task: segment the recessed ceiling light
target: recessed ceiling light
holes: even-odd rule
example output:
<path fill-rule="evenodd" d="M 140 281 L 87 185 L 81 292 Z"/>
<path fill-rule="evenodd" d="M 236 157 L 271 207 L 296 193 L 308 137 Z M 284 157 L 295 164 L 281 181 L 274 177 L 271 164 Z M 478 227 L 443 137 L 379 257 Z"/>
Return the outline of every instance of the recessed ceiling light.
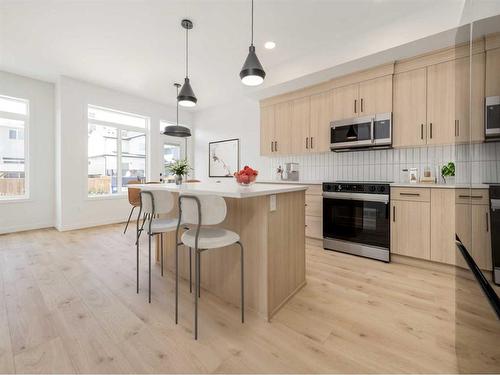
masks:
<path fill-rule="evenodd" d="M 267 41 L 264 45 L 265 48 L 268 49 L 274 49 L 276 45 L 276 43 L 272 41 Z"/>

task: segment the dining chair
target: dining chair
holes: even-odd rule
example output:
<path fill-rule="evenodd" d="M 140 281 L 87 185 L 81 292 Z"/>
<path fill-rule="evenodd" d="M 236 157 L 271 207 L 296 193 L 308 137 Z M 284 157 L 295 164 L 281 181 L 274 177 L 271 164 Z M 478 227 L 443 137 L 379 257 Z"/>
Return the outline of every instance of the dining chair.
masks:
<path fill-rule="evenodd" d="M 175 322 L 178 323 L 179 265 L 179 256 L 178 251 L 180 245 L 184 245 L 195 250 L 195 285 L 194 302 L 195 306 L 194 319 L 194 336 L 196 341 L 198 337 L 198 300 L 200 296 L 200 269 L 201 253 L 208 250 L 238 244 L 240 249 L 241 269 L 240 273 L 241 281 L 241 320 L 244 324 L 244 248 L 237 233 L 223 228 L 215 227 L 205 227 L 208 225 L 217 225 L 224 221 L 227 213 L 227 206 L 223 197 L 211 195 L 200 195 L 182 194 L 178 196 L 179 210 L 179 215 L 177 224 L 176 235 L 175 266 L 176 273 L 175 300 Z M 183 233 L 179 240 L 181 225 L 196 225 Z"/>
<path fill-rule="evenodd" d="M 129 215 L 124 231 L 124 235 L 126 233 L 128 226 L 135 208 L 140 206 L 140 189 L 138 188 L 130 188 L 129 186 L 128 191 L 128 200 L 132 208 Z M 139 184 L 142 182 L 138 180 L 130 180 L 132 181 L 128 181 L 127 185 Z"/>

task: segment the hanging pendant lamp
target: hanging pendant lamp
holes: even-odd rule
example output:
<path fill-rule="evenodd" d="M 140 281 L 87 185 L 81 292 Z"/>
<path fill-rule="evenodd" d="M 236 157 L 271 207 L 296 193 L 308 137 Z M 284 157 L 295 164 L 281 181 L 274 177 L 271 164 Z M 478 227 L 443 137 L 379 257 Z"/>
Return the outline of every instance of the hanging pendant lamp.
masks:
<path fill-rule="evenodd" d="M 183 19 L 181 23 L 182 27 L 186 30 L 186 76 L 181 90 L 177 97 L 179 105 L 186 107 L 192 107 L 196 105 L 197 99 L 191 86 L 190 81 L 188 75 L 188 31 L 193 28 L 193 22 L 187 19 Z"/>
<path fill-rule="evenodd" d="M 191 136 L 191 132 L 189 128 L 182 126 L 179 125 L 179 102 L 177 102 L 176 111 L 177 109 L 176 121 L 176 125 L 170 125 L 166 126 L 162 134 L 170 136 L 179 137 L 189 137 Z M 177 96 L 179 96 L 179 87 L 181 87 L 182 86 L 178 83 L 174 83 L 175 88 L 176 86 L 177 92 Z"/>
<path fill-rule="evenodd" d="M 251 40 L 251 44 L 249 48 L 249 52 L 247 57 L 240 72 L 240 76 L 242 83 L 248 86 L 256 86 L 262 84 L 266 75 L 266 74 L 255 52 L 255 48 L 253 42 L 253 19 L 254 11 L 253 0 L 251 0 Z"/>

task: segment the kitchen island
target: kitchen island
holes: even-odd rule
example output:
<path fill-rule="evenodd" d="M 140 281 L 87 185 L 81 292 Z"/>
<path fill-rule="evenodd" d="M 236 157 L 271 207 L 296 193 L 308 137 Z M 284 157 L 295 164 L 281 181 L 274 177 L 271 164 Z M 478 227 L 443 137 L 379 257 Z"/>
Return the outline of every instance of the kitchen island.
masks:
<path fill-rule="evenodd" d="M 305 192 L 307 186 L 297 185 L 255 184 L 248 187 L 241 187 L 233 180 L 217 183 L 213 182 L 187 183 L 179 186 L 172 184 L 133 185 L 144 190 L 166 190 L 176 194 L 201 194 L 218 195 L 225 198 L 227 206 L 227 217 L 220 226 L 238 233 L 245 248 L 245 304 L 247 308 L 253 310 L 268 321 L 305 283 Z M 204 252 L 201 257 L 201 287 L 228 302 L 239 306 L 240 292 L 239 288 L 240 266 L 240 255 L 236 248 L 229 247 Z M 164 237 L 164 251 L 165 267 L 173 271 L 175 266 L 175 233 L 170 233 Z M 189 250 L 183 247 L 179 250 L 179 269 L 182 278 L 189 279 Z M 175 218 L 178 214 L 177 201 L 176 207 L 170 216 Z M 156 256 L 159 260 L 159 237 L 158 235 Z"/>

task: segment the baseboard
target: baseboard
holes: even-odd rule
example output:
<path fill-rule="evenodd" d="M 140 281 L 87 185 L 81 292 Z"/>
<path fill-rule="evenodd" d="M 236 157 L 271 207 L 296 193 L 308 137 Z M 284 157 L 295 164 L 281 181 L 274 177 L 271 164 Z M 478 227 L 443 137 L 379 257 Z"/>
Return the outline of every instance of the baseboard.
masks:
<path fill-rule="evenodd" d="M 120 218 L 122 219 L 108 219 L 99 221 L 95 221 L 84 223 L 80 223 L 56 226 L 56 229 L 61 232 L 81 229 L 107 225 L 125 223 L 127 219 Z"/>
<path fill-rule="evenodd" d="M 0 234 L 6 234 L 25 231 L 32 230 L 50 228 L 54 227 L 54 223 L 52 222 L 41 222 L 39 223 L 25 224 L 6 227 L 4 226 L 0 228 Z"/>
<path fill-rule="evenodd" d="M 306 245 L 315 246 L 323 248 L 323 240 L 321 239 L 314 238 L 310 237 L 306 237 Z"/>
<path fill-rule="evenodd" d="M 410 257 L 391 253 L 391 262 L 403 264 L 417 267 L 427 269 L 427 270 L 440 272 L 455 275 L 457 267 L 453 265 L 432 261 Z"/>

